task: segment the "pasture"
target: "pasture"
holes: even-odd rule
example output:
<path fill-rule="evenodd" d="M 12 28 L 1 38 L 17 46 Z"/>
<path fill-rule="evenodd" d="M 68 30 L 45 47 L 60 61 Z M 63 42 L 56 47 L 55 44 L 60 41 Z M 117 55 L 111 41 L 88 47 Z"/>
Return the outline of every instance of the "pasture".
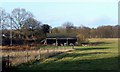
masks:
<path fill-rule="evenodd" d="M 63 53 L 56 56 L 51 57 L 43 60 L 37 60 L 35 61 L 22 64 L 19 65 L 13 68 L 13 72 L 32 72 L 44 70 L 84 70 L 82 71 L 92 70 L 92 72 L 96 72 L 96 70 L 111 70 L 108 72 L 116 72 L 118 69 L 118 39 L 116 38 L 92 38 L 94 39 L 89 39 L 90 43 L 96 43 L 96 45 L 94 46 L 76 46 L 75 45 L 74 50 Z"/>

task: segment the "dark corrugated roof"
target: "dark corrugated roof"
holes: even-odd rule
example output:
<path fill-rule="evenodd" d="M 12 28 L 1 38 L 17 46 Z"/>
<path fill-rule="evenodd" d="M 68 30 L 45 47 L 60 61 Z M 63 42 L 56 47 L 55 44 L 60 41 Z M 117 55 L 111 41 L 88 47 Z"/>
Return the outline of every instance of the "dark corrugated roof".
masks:
<path fill-rule="evenodd" d="M 54 33 L 49 33 L 48 35 L 47 33 L 47 38 L 76 38 L 76 34 L 66 34 L 56 33 L 52 34 Z"/>

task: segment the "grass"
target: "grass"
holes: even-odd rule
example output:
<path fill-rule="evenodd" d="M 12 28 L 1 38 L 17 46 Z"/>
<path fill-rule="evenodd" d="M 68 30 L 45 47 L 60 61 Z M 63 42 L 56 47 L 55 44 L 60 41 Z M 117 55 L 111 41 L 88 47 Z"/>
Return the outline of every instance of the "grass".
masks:
<path fill-rule="evenodd" d="M 91 43 L 92 42 L 99 42 L 99 44 L 95 46 L 83 46 L 85 47 L 79 46 L 75 46 L 75 50 L 61 54 L 57 56 L 56 56 L 43 60 L 34 61 L 33 63 L 29 63 L 18 65 L 20 66 L 15 67 L 15 69 L 13 69 L 13 71 L 18 72 L 30 72 L 30 71 L 32 72 L 42 70 L 84 70 L 82 71 L 89 70 L 94 70 L 91 72 L 95 72 L 99 70 L 114 70 L 112 71 L 108 71 L 111 72 L 115 72 L 118 68 L 118 39 L 116 38 L 95 38 L 93 39 L 89 39 Z"/>
<path fill-rule="evenodd" d="M 64 48 L 64 49 L 68 48 L 72 48 L 72 46 L 39 46 L 35 48 L 40 49 L 40 48 L 44 49 L 48 48 L 50 49 L 54 49 L 57 48 L 55 49 L 60 48 Z"/>

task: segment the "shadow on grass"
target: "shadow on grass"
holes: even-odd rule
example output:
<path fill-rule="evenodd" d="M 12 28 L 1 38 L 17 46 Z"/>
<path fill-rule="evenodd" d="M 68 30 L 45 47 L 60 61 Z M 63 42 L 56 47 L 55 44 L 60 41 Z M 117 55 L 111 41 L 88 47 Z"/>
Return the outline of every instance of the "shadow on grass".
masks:
<path fill-rule="evenodd" d="M 73 48 L 76 50 L 82 50 L 80 51 L 87 50 L 100 50 L 105 49 L 109 49 L 109 47 L 103 47 L 105 48 L 99 47 L 94 48 L 90 47 L 91 48 Z"/>
<path fill-rule="evenodd" d="M 60 56 L 56 56 L 52 58 L 58 58 L 55 60 L 63 59 L 61 58 L 71 57 L 75 58 L 76 57 L 87 56 L 99 54 L 106 54 L 110 52 L 93 52 L 91 53 L 69 53 L 61 54 Z"/>
<path fill-rule="evenodd" d="M 67 72 L 65 71 L 74 72 L 78 71 L 81 72 L 119 72 L 118 69 L 118 57 L 113 57 L 109 58 L 96 59 L 92 60 L 73 60 L 69 61 L 71 60 L 61 61 L 50 63 L 44 63 L 36 62 L 36 64 L 35 64 L 30 67 L 29 65 L 21 67 L 24 69 L 17 69 L 17 68 L 12 71 L 13 72 L 39 72 L 37 71 L 47 72 L 45 71 L 49 72 L 47 71 L 52 72 L 50 71 L 55 72 L 62 72 L 60 71 L 64 72 L 63 71 Z"/>
<path fill-rule="evenodd" d="M 112 44 L 108 42 L 90 42 L 90 44 L 97 44 L 95 45 L 104 44 Z"/>
<path fill-rule="evenodd" d="M 81 44 L 83 44 L 83 45 L 96 46 L 107 44 L 113 44 L 109 42 L 86 42 Z"/>
<path fill-rule="evenodd" d="M 51 57 L 51 58 L 55 58 L 56 59 L 51 61 L 53 62 L 50 61 L 41 63 L 40 61 L 34 61 L 33 63 L 29 64 L 24 64 L 17 66 L 14 68 L 13 68 L 11 72 L 61 72 L 65 71 L 66 72 L 66 71 L 71 72 L 77 72 L 75 71 L 84 72 L 119 72 L 118 69 L 118 57 L 104 58 L 98 59 L 82 60 L 76 59 L 78 60 L 69 59 L 71 60 L 60 60 L 60 59 L 68 57 L 74 57 L 72 58 L 86 56 L 90 55 L 103 54 L 103 55 L 109 53 L 107 52 L 93 52 L 91 53 L 65 53 L 58 56 Z M 104 48 L 102 48 L 98 47 L 100 48 L 75 48 L 75 50 L 95 50 L 110 49 L 106 47 Z"/>

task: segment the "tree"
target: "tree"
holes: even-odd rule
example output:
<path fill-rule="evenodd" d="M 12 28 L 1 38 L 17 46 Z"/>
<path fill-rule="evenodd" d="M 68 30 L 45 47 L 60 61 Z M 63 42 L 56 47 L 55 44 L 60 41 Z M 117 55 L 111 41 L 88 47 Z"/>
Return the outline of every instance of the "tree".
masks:
<path fill-rule="evenodd" d="M 70 22 L 67 22 L 63 24 L 63 26 L 66 30 L 66 33 L 70 33 L 73 32 L 74 26 L 74 24 Z"/>
<path fill-rule="evenodd" d="M 3 29 L 1 30 L 6 29 L 7 29 L 7 27 L 9 23 L 9 14 L 5 12 L 5 10 L 1 8 L 0 9 L 0 29 Z"/>
<path fill-rule="evenodd" d="M 90 36 L 90 31 L 91 29 L 89 27 L 81 26 L 79 28 L 78 26 L 77 33 L 77 34 L 81 34 L 85 36 L 85 38 L 89 38 Z"/>
<path fill-rule="evenodd" d="M 119 37 L 120 39 L 120 25 L 117 25 L 113 27 L 113 37 L 116 38 L 117 37 L 118 38 Z"/>
<path fill-rule="evenodd" d="M 22 32 L 21 28 L 23 27 L 24 23 L 24 21 L 31 17 L 33 17 L 33 15 L 29 12 L 22 8 L 15 8 L 12 12 L 11 16 L 10 17 L 10 18 L 12 22 L 12 27 L 18 31 L 19 37 L 20 38 L 21 38 L 21 34 Z"/>
<path fill-rule="evenodd" d="M 46 33 L 49 33 L 51 26 L 50 26 L 47 24 L 43 24 L 41 27 L 42 31 L 45 36 L 48 34 Z"/>
<path fill-rule="evenodd" d="M 29 35 L 30 36 L 33 38 L 31 39 L 36 38 L 39 36 L 37 35 L 41 36 L 41 22 L 40 22 L 35 19 L 31 17 L 32 18 L 28 18 L 28 19 L 24 21 L 24 26 L 23 24 L 22 30 L 25 31 L 21 33 L 23 33 L 23 36 L 24 34 L 27 39 Z"/>
<path fill-rule="evenodd" d="M 60 30 L 56 27 L 52 29 L 52 33 L 60 33 Z"/>
<path fill-rule="evenodd" d="M 92 28 L 90 31 L 90 38 L 96 38 L 97 36 L 97 32 L 96 28 Z"/>
<path fill-rule="evenodd" d="M 76 34 L 78 35 L 76 36 L 78 44 L 81 45 L 81 43 L 87 42 L 87 38 L 82 34 L 78 33 L 80 34 Z"/>
<path fill-rule="evenodd" d="M 109 38 L 113 37 L 113 30 L 112 26 L 99 26 L 97 29 L 97 33 L 98 37 L 103 38 Z"/>

